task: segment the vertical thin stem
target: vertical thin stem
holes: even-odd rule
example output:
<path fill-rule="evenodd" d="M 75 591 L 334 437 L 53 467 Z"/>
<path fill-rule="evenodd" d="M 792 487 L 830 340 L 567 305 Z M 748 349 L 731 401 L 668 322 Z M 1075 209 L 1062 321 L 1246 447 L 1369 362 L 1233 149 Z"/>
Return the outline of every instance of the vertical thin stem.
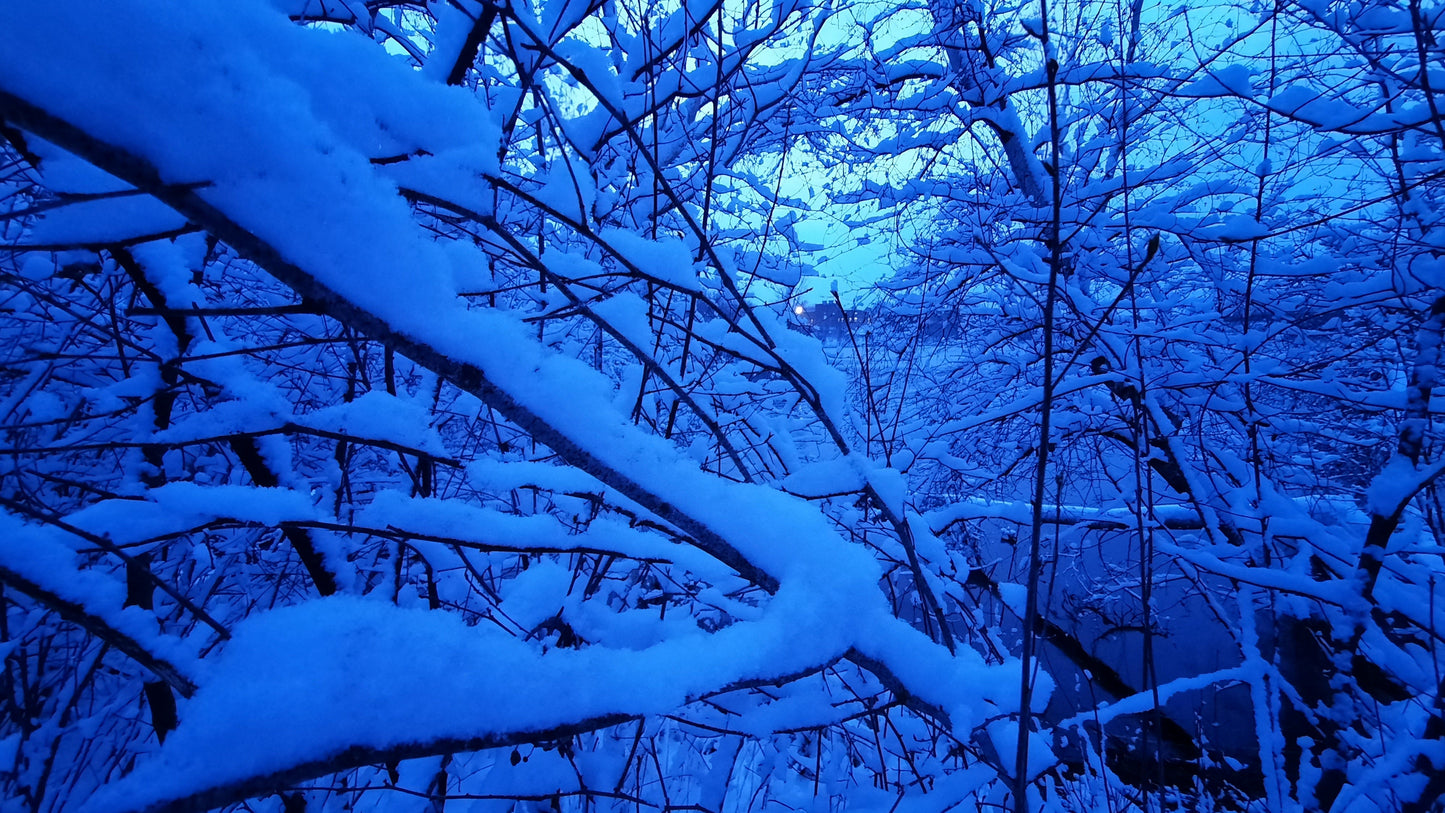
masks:
<path fill-rule="evenodd" d="M 1053 173 L 1051 222 L 1049 228 L 1049 273 L 1042 326 L 1043 356 L 1043 386 L 1032 510 L 1022 651 L 1018 734 L 1013 781 L 1014 813 L 1028 813 L 1029 745 L 1036 638 L 1034 633 L 1038 618 L 1039 587 L 1042 571 L 1041 549 L 1044 501 L 1046 492 L 1054 390 L 1054 320 L 1063 255 L 1061 240 L 1062 200 L 1062 168 L 1061 131 L 1058 114 L 1057 77 L 1059 66 L 1050 44 L 1048 0 L 1040 0 L 1042 24 L 1040 36 L 1046 59 L 1048 105 Z"/>

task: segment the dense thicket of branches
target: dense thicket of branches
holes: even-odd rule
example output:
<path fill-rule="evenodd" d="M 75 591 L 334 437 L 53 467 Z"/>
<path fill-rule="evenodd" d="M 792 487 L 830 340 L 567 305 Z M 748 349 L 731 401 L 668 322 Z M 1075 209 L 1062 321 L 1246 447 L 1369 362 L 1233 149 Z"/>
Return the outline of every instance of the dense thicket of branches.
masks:
<path fill-rule="evenodd" d="M 1445 798 L 1445 615 L 1437 382 L 1445 316 L 1445 4 L 1318 1 L 1167 7 L 1095 0 L 907 3 L 257 0 L 172 6 L 153 0 L 6 0 L 0 10 L 0 793 L 5 810 L 853 810 L 1432 810 Z M 882 243 L 892 251 L 858 276 L 870 291 L 819 296 L 855 245 Z"/>

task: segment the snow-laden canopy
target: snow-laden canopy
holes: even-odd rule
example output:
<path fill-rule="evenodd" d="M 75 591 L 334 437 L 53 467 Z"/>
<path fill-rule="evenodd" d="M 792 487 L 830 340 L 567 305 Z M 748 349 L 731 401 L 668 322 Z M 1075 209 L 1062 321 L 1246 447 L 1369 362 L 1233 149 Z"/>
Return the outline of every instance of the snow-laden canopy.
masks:
<path fill-rule="evenodd" d="M 1445 5 L 1279 3 L 1267 10 L 1112 3 L 427 3 L 6 0 L 0 6 L 0 395 L 6 438 L 0 452 L 0 789 L 6 809 L 112 811 L 255 809 L 817 810 L 1106 809 L 1429 810 L 1445 793 L 1445 703 L 1436 378 L 1445 314 L 1445 236 L 1437 221 L 1445 169 Z"/>

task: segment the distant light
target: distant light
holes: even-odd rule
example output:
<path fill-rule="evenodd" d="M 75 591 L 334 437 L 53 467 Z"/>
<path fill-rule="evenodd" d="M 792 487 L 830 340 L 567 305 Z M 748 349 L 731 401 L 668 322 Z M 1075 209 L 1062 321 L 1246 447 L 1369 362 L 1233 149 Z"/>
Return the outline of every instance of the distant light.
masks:
<path fill-rule="evenodd" d="M 801 305 L 797 305 L 792 311 L 797 315 L 803 315 L 805 311 L 805 307 Z"/>

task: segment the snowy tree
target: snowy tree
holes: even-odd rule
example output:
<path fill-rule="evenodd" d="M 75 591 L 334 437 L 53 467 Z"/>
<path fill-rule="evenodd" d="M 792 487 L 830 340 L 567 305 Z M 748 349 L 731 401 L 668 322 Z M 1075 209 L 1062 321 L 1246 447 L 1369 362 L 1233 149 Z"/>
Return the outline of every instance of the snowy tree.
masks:
<path fill-rule="evenodd" d="M 283 0 L 167 5 L 154 0 L 9 0 L 0 7 L 0 274 L 5 466 L 0 472 L 0 781 L 7 809 L 527 810 L 1088 809 L 1427 810 L 1444 795 L 1438 433 L 1433 402 L 1442 319 L 1443 6 L 1363 2 L 1157 8 L 1140 3 L 554 2 Z M 866 313 L 833 294 L 826 333 L 789 316 L 803 275 L 825 260 L 810 235 L 825 220 L 899 248 Z"/>
<path fill-rule="evenodd" d="M 813 344 L 785 330 L 760 293 L 789 270 L 746 233 L 766 183 L 748 174 L 743 153 L 778 143 L 780 105 L 824 48 L 811 41 L 831 10 L 819 7 L 398 5 L 241 3 L 173 10 L 140 3 L 7 6 L 0 100 L 8 143 L 7 424 L 3 575 L 7 614 L 7 797 L 31 808 L 172 809 L 221 806 L 257 796 L 279 806 L 442 804 L 448 797 L 522 804 L 753 806 L 746 796 L 850 799 L 860 792 L 890 806 L 907 787 L 935 788 L 946 759 L 971 766 L 950 780 L 960 796 L 998 782 L 979 726 L 1008 719 L 1010 671 L 953 642 L 934 596 L 921 633 L 869 547 L 849 541 L 846 521 L 791 493 L 860 494 L 907 555 L 915 595 L 931 596 L 914 528 L 889 473 L 852 452 L 841 419 L 841 383 Z"/>
<path fill-rule="evenodd" d="M 1439 10 L 1278 4 L 1268 9 L 1180 9 L 1174 18 L 1149 21 L 1139 5 L 1077 4 L 1042 13 L 1004 4 L 932 7 L 933 32 L 875 49 L 885 63 L 931 66 L 863 79 L 944 115 L 898 139 L 911 152 L 881 159 L 924 171 L 882 192 L 917 222 L 916 260 L 889 284 L 891 300 L 912 316 L 879 356 L 907 356 L 913 381 L 946 382 L 916 422 L 891 400 L 880 410 L 904 455 L 937 532 L 979 551 L 979 583 L 1022 622 L 1026 662 L 1033 637 L 1059 684 L 1088 683 L 1039 712 L 1090 737 L 1121 774 L 1142 787 L 1202 786 L 1214 800 L 1236 792 L 1280 808 L 1345 809 L 1381 777 L 1402 777 L 1381 791 L 1387 807 L 1429 808 L 1441 794 L 1429 756 L 1441 717 L 1416 698 L 1439 698 L 1434 585 L 1433 550 L 1429 398 L 1440 253 L 1428 214 L 1439 187 L 1438 92 L 1426 67 L 1438 61 Z M 955 331 L 945 342 L 917 325 L 942 319 Z M 869 408 L 889 397 L 893 376 L 868 391 Z M 1385 549 L 1393 584 L 1382 594 L 1375 586 Z M 853 91 L 838 97 L 843 106 L 877 98 Z M 1127 712 L 1098 716 L 1100 696 Z M 1255 727 L 1250 744 L 1229 728 Z M 1213 769 L 1243 757 L 1245 770 Z"/>

